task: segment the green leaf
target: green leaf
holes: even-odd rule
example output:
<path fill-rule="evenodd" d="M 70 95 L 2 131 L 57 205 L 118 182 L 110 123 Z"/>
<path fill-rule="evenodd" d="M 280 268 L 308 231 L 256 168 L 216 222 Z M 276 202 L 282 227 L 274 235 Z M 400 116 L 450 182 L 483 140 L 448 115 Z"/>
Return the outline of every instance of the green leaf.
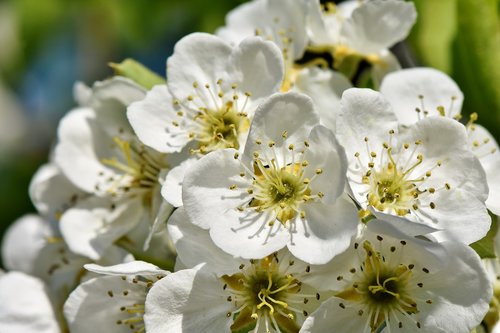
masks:
<path fill-rule="evenodd" d="M 454 51 L 453 76 L 463 91 L 465 96 L 463 108 L 466 114 L 477 112 L 481 123 L 485 125 L 497 138 L 500 134 L 500 88 L 500 68 L 499 64 L 500 54 L 500 31 L 499 0 L 459 0 L 457 4 L 458 19 L 457 23 L 458 31 Z"/>
<path fill-rule="evenodd" d="M 497 220 L 496 216 L 493 216 L 491 225 L 490 229 L 485 237 L 478 241 L 470 245 L 478 254 L 482 258 L 496 258 L 495 249 L 494 250 L 495 237 L 497 233 Z"/>
<path fill-rule="evenodd" d="M 149 90 L 155 85 L 162 84 L 166 83 L 164 79 L 143 65 L 136 61 L 132 59 L 126 59 L 120 63 L 109 63 L 110 67 L 114 70 L 115 74 L 126 77 L 134 81 L 138 84 Z"/>
<path fill-rule="evenodd" d="M 426 65 L 434 67 L 448 73 L 451 73 L 452 61 L 452 46 L 457 30 L 457 17 L 456 4 L 457 0 L 414 0 L 418 16 L 417 21 L 410 34 L 409 39 L 420 60 Z"/>

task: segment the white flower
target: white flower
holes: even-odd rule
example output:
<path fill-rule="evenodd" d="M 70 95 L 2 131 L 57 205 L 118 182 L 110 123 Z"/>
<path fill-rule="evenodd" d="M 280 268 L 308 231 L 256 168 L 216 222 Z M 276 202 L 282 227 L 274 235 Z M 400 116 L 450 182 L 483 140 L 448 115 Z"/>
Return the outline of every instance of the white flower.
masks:
<path fill-rule="evenodd" d="M 87 198 L 89 194 L 79 188 L 68 179 L 60 170 L 55 163 L 51 162 L 40 167 L 32 178 L 29 187 L 29 194 L 32 202 L 39 214 L 49 221 L 54 222 L 60 219 L 64 211 L 72 207 L 77 203 Z"/>
<path fill-rule="evenodd" d="M 149 263 L 139 261 L 129 262 L 129 263 L 106 267 L 90 264 L 84 267 L 93 272 L 108 275 L 94 278 L 83 283 L 71 293 L 64 306 L 64 312 L 70 331 L 76 333 L 94 331 L 99 332 L 103 331 L 117 333 L 144 332 L 143 318 L 146 295 L 154 283 L 169 273 Z"/>
<path fill-rule="evenodd" d="M 331 130 L 335 133 L 336 129 L 336 122 L 340 112 L 340 102 L 342 94 L 345 90 L 352 88 L 352 83 L 343 75 L 334 71 L 321 69 L 317 67 L 310 67 L 302 69 L 297 73 L 293 90 L 308 95 L 314 102 L 320 117 L 320 124 Z"/>
<path fill-rule="evenodd" d="M 95 84 L 91 96 L 84 100 L 89 105 L 73 110 L 62 119 L 58 131 L 59 141 L 55 150 L 55 161 L 67 178 L 84 191 L 92 195 L 85 200 L 79 202 L 63 214 L 60 225 L 62 234 L 72 251 L 97 260 L 110 245 L 141 222 L 151 225 L 152 233 L 167 219 L 172 207 L 162 199 L 160 192 L 162 183 L 169 166 L 166 155 L 144 146 L 139 142 L 126 118 L 126 108 L 131 102 L 144 97 L 144 91 L 132 82 L 123 78 L 116 78 Z"/>
<path fill-rule="evenodd" d="M 265 98 L 278 90 L 283 76 L 283 65 L 279 51 L 273 44 L 254 37 L 246 39 L 238 45 L 233 47 L 219 37 L 202 33 L 194 33 L 183 38 L 175 46 L 174 53 L 167 61 L 167 86 L 156 86 L 149 92 L 144 100 L 133 104 L 128 111 L 130 121 L 141 141 L 159 151 L 168 153 L 181 151 L 188 143 L 195 152 L 205 153 L 222 148 L 237 148 L 244 144 L 250 120 L 258 104 Z"/>
<path fill-rule="evenodd" d="M 405 125 L 411 125 L 424 118 L 436 116 L 442 116 L 460 120 L 462 116 L 461 111 L 463 100 L 463 94 L 455 82 L 443 72 L 430 68 L 414 68 L 399 71 L 388 75 L 383 81 L 380 90 L 393 106 L 399 122 Z M 500 167 L 500 154 L 497 143 L 494 138 L 484 127 L 475 123 L 477 119 L 477 114 L 472 114 L 470 119 L 466 126 L 468 135 L 469 146 L 479 160 L 486 173 L 489 189 L 489 195 L 485 205 L 495 214 L 500 215 L 500 175 L 497 171 Z"/>
<path fill-rule="evenodd" d="M 345 146 L 349 162 L 348 177 L 353 196 L 364 209 L 369 208 L 375 211 L 403 216 L 407 219 L 443 230 L 434 235 L 440 240 L 453 240 L 470 243 L 482 238 L 490 227 L 490 218 L 484 204 L 488 191 L 484 173 L 477 159 L 467 147 L 467 136 L 464 126 L 453 120 L 441 117 L 435 117 L 424 119 L 402 131 L 399 132 L 397 119 L 390 105 L 381 94 L 368 89 L 350 89 L 344 93 L 342 100 L 342 114 L 337 123 L 338 140 Z"/>
<path fill-rule="evenodd" d="M 59 323 L 59 319 L 56 314 L 46 286 L 40 279 L 20 272 L 10 272 L 8 273 L 0 273 L 0 305 L 0 331 L 5 332 L 44 333 L 57 333 L 62 332 L 62 328 Z"/>
<path fill-rule="evenodd" d="M 260 36 L 267 40 L 273 41 L 281 50 L 287 67 L 291 64 L 302 57 L 307 45 L 308 39 L 306 29 L 306 20 L 308 12 L 308 6 L 307 1 L 299 0 L 253 0 L 239 6 L 228 13 L 226 17 L 226 26 L 218 29 L 216 33 L 224 39 L 236 44 L 248 36 Z"/>
<path fill-rule="evenodd" d="M 335 127 L 335 121 L 339 108 L 340 96 L 345 89 L 352 87 L 350 82 L 344 75 L 325 68 L 329 65 L 325 62 L 318 62 L 319 58 L 305 64 L 297 64 L 296 61 L 302 58 L 306 49 L 308 40 L 306 30 L 306 23 L 309 12 L 309 6 L 308 1 L 298 0 L 254 0 L 237 7 L 226 16 L 226 25 L 218 30 L 216 34 L 233 43 L 238 43 L 246 37 L 257 35 L 274 42 L 280 48 L 285 65 L 285 74 L 281 89 L 282 93 L 291 90 L 307 94 L 312 98 L 316 105 L 321 117 L 321 124 L 334 131 Z M 322 68 L 316 67 L 321 64 Z"/>
<path fill-rule="evenodd" d="M 173 215 L 169 223 L 169 230 L 179 251 L 179 257 L 188 268 L 171 274 L 158 282 L 151 289 L 146 300 L 146 312 L 144 318 L 147 331 L 151 333 L 186 332 L 197 332 L 218 333 L 252 329 L 252 332 L 297 332 L 307 315 L 314 310 L 325 295 L 317 288 L 318 284 L 308 283 L 313 277 L 316 266 L 309 265 L 293 257 L 286 249 L 260 259 L 248 260 L 233 257 L 221 251 L 211 240 L 208 232 L 190 224 L 184 211 L 181 207 Z M 207 264 L 200 266 L 203 261 Z"/>
<path fill-rule="evenodd" d="M 228 253 L 246 258 L 262 258 L 286 246 L 296 257 L 311 263 L 324 263 L 347 247 L 351 236 L 355 233 L 358 220 L 353 204 L 341 197 L 344 189 L 346 164 L 343 149 L 337 142 L 332 132 L 318 124 L 318 117 L 308 96 L 295 93 L 275 94 L 261 105 L 256 113 L 243 154 L 231 149 L 217 151 L 205 156 L 189 169 L 183 182 L 183 202 L 192 223 L 209 230 L 213 241 Z"/>
<path fill-rule="evenodd" d="M 471 121 L 467 124 L 469 146 L 474 154 L 477 156 L 486 174 L 489 190 L 488 198 L 486 201 L 486 205 L 495 215 L 500 215 L 500 173 L 497 171 L 500 170 L 500 153 L 498 144 L 493 136 L 482 126 Z"/>
<path fill-rule="evenodd" d="M 463 94 L 458 86 L 451 78 L 441 71 L 431 68 L 413 68 L 402 70 L 388 74 L 384 79 L 380 87 L 380 91 L 393 107 L 398 120 L 402 125 L 411 125 L 429 116 L 444 116 L 457 119 L 461 117 L 460 114 L 463 101 Z"/>
<path fill-rule="evenodd" d="M 60 312 L 63 303 L 72 289 L 82 281 L 90 277 L 82 268 L 84 264 L 93 262 L 88 258 L 72 253 L 59 235 L 55 225 L 36 215 L 26 215 L 16 221 L 9 227 L 2 240 L 2 258 L 6 268 L 26 273 L 41 279 L 45 282 L 47 290 L 56 310 Z M 103 255 L 99 263 L 108 265 L 122 262 L 127 259 L 128 253 L 116 247 L 110 247 Z"/>
<path fill-rule="evenodd" d="M 379 332 L 457 332 L 468 333 L 479 324 L 487 311 L 492 291 L 478 255 L 470 248 L 460 243 L 452 242 L 434 243 L 409 237 L 394 230 L 380 220 L 372 220 L 360 238 L 354 241 L 352 245 L 346 252 L 335 258 L 323 269 L 337 278 L 329 280 L 332 289 L 336 292 L 335 296 L 323 303 L 305 322 L 300 332 L 303 333 L 335 331 L 341 333 L 358 332 L 362 333 Z"/>
<path fill-rule="evenodd" d="M 49 239 L 53 237 L 53 230 L 49 223 L 38 215 L 30 214 L 21 217 L 9 226 L 5 232 L 2 239 L 2 245 L 1 250 L 2 260 L 4 267 L 10 270 L 20 271 L 28 274 L 33 275 L 35 271 L 35 265 L 38 255 Z"/>
<path fill-rule="evenodd" d="M 199 156 L 215 150 L 229 147 L 237 149 L 244 145 L 255 109 L 262 100 L 278 90 L 283 76 L 283 63 L 279 51 L 273 44 L 254 37 L 243 40 L 236 47 L 215 36 L 201 33 L 195 33 L 185 37 L 176 44 L 174 53 L 167 61 L 167 85 L 156 86 L 147 94 L 146 98 L 131 105 L 128 110 L 128 117 L 132 126 L 143 143 L 161 152 L 169 153 L 190 151 L 193 156 L 187 159 L 181 154 L 178 166 L 173 168 L 166 177 L 162 192 L 163 197 L 170 203 L 177 207 L 182 205 L 181 190 L 185 171 Z"/>
<path fill-rule="evenodd" d="M 310 13 L 308 26 L 309 30 L 309 36 L 312 42 L 313 48 L 331 50 L 333 55 L 336 67 L 340 67 L 345 59 L 350 56 L 358 56 L 363 58 L 374 65 L 375 78 L 380 79 L 385 73 L 400 68 L 397 60 L 388 49 L 396 43 L 406 38 L 416 19 L 416 11 L 413 3 L 396 0 L 385 1 L 373 0 L 374 1 L 358 2 L 354 6 L 354 1 L 334 7 L 328 5 L 323 12 L 318 1 L 310 1 Z"/>

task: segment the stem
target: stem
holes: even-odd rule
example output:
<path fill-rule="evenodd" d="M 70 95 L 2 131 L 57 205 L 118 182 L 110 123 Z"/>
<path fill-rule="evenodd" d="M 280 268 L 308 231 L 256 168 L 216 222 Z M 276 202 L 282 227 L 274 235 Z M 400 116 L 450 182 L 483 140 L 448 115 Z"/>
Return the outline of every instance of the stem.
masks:
<path fill-rule="evenodd" d="M 169 258 L 161 259 L 150 255 L 134 247 L 126 238 L 123 237 L 116 241 L 115 244 L 128 252 L 133 255 L 135 259 L 151 263 L 157 266 L 162 269 L 173 272 L 175 264 L 175 260 Z"/>

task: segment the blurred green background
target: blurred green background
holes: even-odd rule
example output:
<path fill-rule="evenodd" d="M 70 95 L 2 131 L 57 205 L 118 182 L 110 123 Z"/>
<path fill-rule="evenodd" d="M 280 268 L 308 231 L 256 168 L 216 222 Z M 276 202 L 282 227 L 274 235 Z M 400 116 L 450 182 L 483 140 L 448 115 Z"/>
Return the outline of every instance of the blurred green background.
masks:
<path fill-rule="evenodd" d="M 230 0 L 207 1 L 203 0 L 105 0 L 42 0 L 13 0 L 0 2 L 0 236 L 9 224 L 25 213 L 34 211 L 27 193 L 30 178 L 37 168 L 46 161 L 51 145 L 55 139 L 57 122 L 74 104 L 72 96 L 73 83 L 78 80 L 89 84 L 112 74 L 107 62 L 118 62 L 128 57 L 134 58 L 163 76 L 166 58 L 170 55 L 175 42 L 183 36 L 194 31 L 212 32 L 223 23 L 225 14 L 244 1 Z M 500 138 L 500 45 L 499 0 L 414 0 L 419 16 L 408 42 L 394 47 L 404 66 L 432 66 L 447 72 L 457 81 L 465 95 L 464 113 L 479 112 L 479 122 Z"/>

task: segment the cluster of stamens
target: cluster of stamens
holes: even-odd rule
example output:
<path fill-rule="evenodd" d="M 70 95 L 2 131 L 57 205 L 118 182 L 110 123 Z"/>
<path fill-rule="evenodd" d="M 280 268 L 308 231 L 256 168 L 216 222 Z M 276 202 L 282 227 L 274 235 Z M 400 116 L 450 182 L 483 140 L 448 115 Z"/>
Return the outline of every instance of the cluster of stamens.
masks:
<path fill-rule="evenodd" d="M 114 146 L 116 149 L 119 157 L 113 157 L 109 159 L 103 159 L 101 163 L 118 171 L 119 175 L 107 177 L 104 172 L 99 173 L 102 179 L 95 187 L 96 191 L 102 191 L 113 196 L 119 196 L 127 194 L 132 195 L 141 195 L 150 193 L 159 183 L 158 178 L 161 170 L 168 167 L 163 158 L 162 154 L 153 151 L 135 141 L 124 140 L 118 137 L 114 137 Z"/>
<path fill-rule="evenodd" d="M 418 209 L 424 206 L 435 210 L 436 204 L 432 201 L 426 200 L 424 205 L 422 199 L 444 190 L 451 190 L 450 183 L 444 183 L 440 189 L 425 185 L 435 168 L 441 167 L 442 161 L 435 162 L 433 166 L 422 170 L 421 164 L 424 160 L 424 156 L 418 152 L 422 142 L 418 140 L 411 144 L 406 142 L 395 150 L 392 145 L 393 129 L 389 133 L 389 141 L 383 143 L 379 152 L 371 149 L 368 137 L 364 137 L 368 161 L 361 159 L 361 153 L 355 152 L 357 173 L 362 172 L 359 183 L 367 185 L 367 190 L 359 194 L 366 194 L 367 203 L 378 210 L 403 216 L 412 213 L 418 216 Z"/>
<path fill-rule="evenodd" d="M 439 114 L 439 116 L 451 118 L 451 114 L 453 110 L 454 104 L 457 98 L 455 95 L 450 97 L 450 103 L 447 109 L 442 105 L 436 107 L 436 109 L 431 115 Z M 417 114 L 419 120 L 428 117 L 431 112 L 425 105 L 425 99 L 424 95 L 420 94 L 417 96 L 421 104 L 414 109 Z M 459 121 L 462 117 L 461 113 L 459 113 L 455 115 L 452 118 Z"/>
<path fill-rule="evenodd" d="M 256 144 L 265 148 L 253 153 L 253 167 L 249 168 L 242 163 L 246 172 L 241 172 L 240 177 L 251 177 L 252 181 L 251 185 L 247 188 L 247 192 L 250 196 L 248 203 L 237 208 L 241 211 L 248 210 L 257 214 L 266 213 L 269 217 L 267 225 L 272 228 L 277 220 L 284 227 L 288 222 L 298 216 L 305 219 L 305 211 L 300 208 L 305 203 L 320 200 L 325 195 L 321 192 L 313 193 L 311 185 L 324 171 L 320 168 L 314 169 L 313 177 L 308 178 L 305 174 L 306 169 L 311 167 L 305 157 L 305 152 L 309 147 L 309 141 L 304 141 L 304 150 L 297 152 L 294 145 L 290 144 L 282 149 L 282 159 L 278 159 L 274 140 L 265 144 L 257 138 Z M 287 138 L 287 132 L 283 131 L 282 137 Z M 237 186 L 233 185 L 229 188 L 235 190 Z"/>
<path fill-rule="evenodd" d="M 280 259 L 276 253 L 259 260 L 251 260 L 250 265 L 240 264 L 238 273 L 231 275 L 225 275 L 221 278 L 224 282 L 223 290 L 228 293 L 227 300 L 233 304 L 235 310 L 227 313 L 227 317 L 234 319 L 231 328 L 233 332 L 253 326 L 255 333 L 264 327 L 266 332 L 298 332 L 300 328 L 299 316 L 302 319 L 309 314 L 306 307 L 310 299 L 320 300 L 320 294 L 306 294 L 302 292 L 303 286 L 299 279 L 302 275 L 310 273 L 310 265 L 303 272 L 289 273 L 294 267 L 295 262 L 291 260 L 286 263 L 280 263 Z"/>
<path fill-rule="evenodd" d="M 248 92 L 241 93 L 236 83 L 231 84 L 230 91 L 227 92 L 223 85 L 223 79 L 218 79 L 215 87 L 209 84 L 201 85 L 197 82 L 193 82 L 194 93 L 190 95 L 183 101 L 176 100 L 173 102 L 177 112 L 178 121 L 174 120 L 171 125 L 186 130 L 190 140 L 195 140 L 198 144 L 198 148 L 190 150 L 193 154 L 197 153 L 204 154 L 218 149 L 229 148 L 239 149 L 239 135 L 248 131 L 249 125 L 249 119 L 246 110 L 252 94 Z M 208 92 L 209 101 L 200 96 L 205 96 Z"/>
<path fill-rule="evenodd" d="M 335 296 L 346 301 L 338 304 L 340 308 L 354 307 L 358 309 L 358 316 L 367 318 L 366 328 L 370 327 L 372 333 L 379 330 L 381 325 L 391 323 L 404 330 L 401 318 L 405 317 L 415 324 L 418 329 L 422 327 L 416 316 L 420 311 L 421 304 L 431 305 L 434 301 L 418 296 L 425 294 L 424 283 L 420 281 L 421 276 L 431 273 L 427 267 L 419 267 L 418 271 L 414 263 L 406 264 L 401 263 L 401 252 L 407 243 L 403 240 L 386 248 L 382 246 L 383 238 L 380 234 L 377 238 L 380 250 L 376 251 L 370 241 L 364 241 L 361 248 L 359 243 L 354 244 L 354 250 L 365 252 L 359 254 L 360 260 L 360 266 L 349 268 L 349 273 L 337 276 L 337 281 L 345 284 L 345 288 Z"/>

